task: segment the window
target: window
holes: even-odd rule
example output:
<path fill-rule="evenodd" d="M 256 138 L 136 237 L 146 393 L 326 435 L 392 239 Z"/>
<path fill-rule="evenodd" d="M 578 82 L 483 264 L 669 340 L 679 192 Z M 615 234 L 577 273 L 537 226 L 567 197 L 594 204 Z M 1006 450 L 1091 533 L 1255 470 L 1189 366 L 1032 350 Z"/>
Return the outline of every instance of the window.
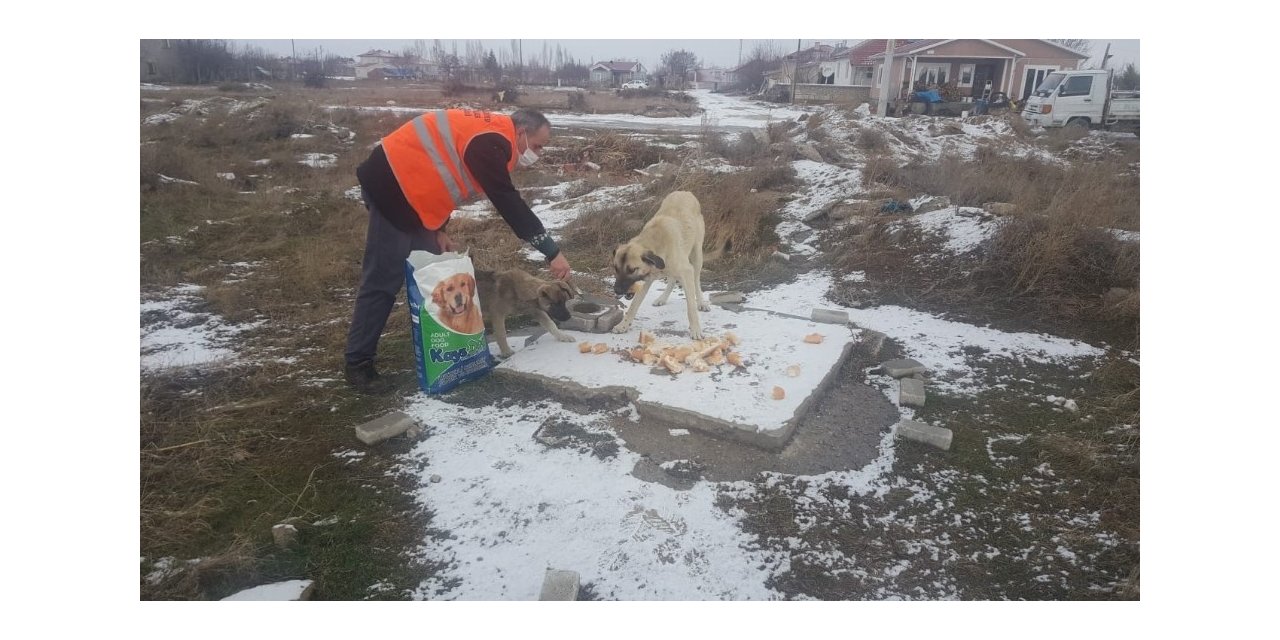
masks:
<path fill-rule="evenodd" d="M 971 64 L 961 64 L 958 79 L 958 85 L 962 87 L 972 87 L 974 80 L 975 65 Z"/>
<path fill-rule="evenodd" d="M 1064 97 L 1071 96 L 1090 96 L 1093 76 L 1074 76 L 1067 79 L 1062 87 L 1060 95 Z"/>
<path fill-rule="evenodd" d="M 934 84 L 941 85 L 947 83 L 947 77 L 950 65 L 948 64 L 921 64 L 917 66 L 916 75 L 916 81 L 928 85 Z"/>
<path fill-rule="evenodd" d="M 1060 73 L 1050 73 L 1035 90 L 1035 95 L 1039 97 L 1049 97 L 1054 90 L 1060 85 L 1065 75 Z"/>

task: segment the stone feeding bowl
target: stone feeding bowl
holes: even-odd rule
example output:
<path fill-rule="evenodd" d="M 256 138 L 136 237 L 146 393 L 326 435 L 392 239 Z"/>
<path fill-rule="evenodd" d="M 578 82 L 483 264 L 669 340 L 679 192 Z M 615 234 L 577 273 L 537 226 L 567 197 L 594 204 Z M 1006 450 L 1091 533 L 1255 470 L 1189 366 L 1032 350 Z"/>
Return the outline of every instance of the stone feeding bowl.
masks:
<path fill-rule="evenodd" d="M 572 317 L 559 325 L 562 329 L 596 333 L 607 333 L 623 319 L 623 310 L 617 302 L 609 299 L 595 296 L 586 295 L 569 301 L 566 305 Z"/>

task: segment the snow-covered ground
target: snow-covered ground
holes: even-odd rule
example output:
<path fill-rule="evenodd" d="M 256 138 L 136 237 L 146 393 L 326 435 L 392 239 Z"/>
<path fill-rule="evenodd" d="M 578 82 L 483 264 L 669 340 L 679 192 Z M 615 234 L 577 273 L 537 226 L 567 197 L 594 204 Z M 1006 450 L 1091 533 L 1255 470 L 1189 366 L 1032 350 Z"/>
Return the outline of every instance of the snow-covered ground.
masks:
<path fill-rule="evenodd" d="M 917 360 L 929 368 L 933 375 L 929 386 L 949 393 L 970 394 L 986 388 L 964 353 L 964 347 L 979 347 L 987 352 L 977 359 L 1005 358 L 1020 363 L 1049 363 L 1068 364 L 1076 360 L 1097 358 L 1104 354 L 1104 349 L 1078 341 L 1042 334 L 1003 331 L 940 318 L 935 315 L 898 306 L 887 305 L 862 309 L 840 306 L 825 297 L 834 282 L 829 272 L 813 271 L 801 275 L 790 285 L 748 294 L 746 304 L 750 308 L 758 308 L 781 312 L 818 305 L 845 310 L 856 325 L 881 332 L 901 343 L 908 356 Z"/>
<path fill-rule="evenodd" d="M 421 587 L 417 595 L 426 599 L 515 600 L 536 598 L 543 573 L 549 568 L 574 570 L 605 599 L 772 599 L 782 595 L 765 584 L 798 557 L 857 572 L 857 559 L 809 548 L 797 537 L 786 551 L 761 551 L 741 530 L 742 511 L 716 506 L 716 495 L 752 496 L 761 489 L 753 482 L 700 482 L 682 492 L 630 475 L 641 457 L 621 446 L 613 456 L 598 456 L 572 448 L 548 449 L 532 436 L 545 422 L 568 422 L 588 432 L 609 434 L 603 414 L 579 414 L 551 401 L 464 409 L 437 398 L 417 395 L 406 410 L 430 427 L 430 436 L 417 444 L 410 456 L 423 464 L 417 498 L 434 513 L 432 525 L 451 531 L 450 539 L 423 544 L 427 556 L 449 566 Z M 974 345 L 990 351 L 985 357 L 1058 363 L 1100 356 L 1101 348 L 1042 334 L 1013 333 L 951 321 L 899 306 L 847 310 L 859 326 L 879 330 L 902 342 L 909 354 L 932 369 L 930 386 L 942 392 L 976 391 L 975 373 L 960 348 Z M 838 486 L 852 495 L 880 496 L 894 487 L 908 487 L 923 501 L 933 496 L 929 488 L 893 475 L 894 443 L 891 431 L 882 437 L 875 459 L 861 469 L 797 477 L 795 481 L 811 483 L 810 500 L 821 500 L 822 491 Z M 815 306 L 836 307 L 824 296 L 833 281 L 830 273 L 804 273 L 796 282 L 749 294 L 747 305 L 790 313 Z M 557 363 L 603 363 L 617 355 L 580 355 L 574 345 L 559 345 L 566 350 Z M 957 598 L 954 580 L 940 575 L 934 591 L 922 597 Z M 948 559 L 947 539 L 915 543 L 926 553 Z M 886 585 L 882 597 L 905 597 Z M 899 408 L 904 417 L 912 416 L 911 409 Z M 888 586 L 896 573 L 882 576 Z M 745 345 L 752 337 L 741 328 Z M 657 310 L 641 309 L 641 318 Z M 578 336 L 599 342 L 600 336 Z"/>
<path fill-rule="evenodd" d="M 148 296 L 141 302 L 141 368 L 149 370 L 223 363 L 233 360 L 238 355 L 232 345 L 239 334 L 262 325 L 260 322 L 231 325 L 217 315 L 199 310 L 202 300 L 201 294 L 204 288 L 196 285 L 184 284 L 167 291 Z"/>
<path fill-rule="evenodd" d="M 686 117 L 655 117 L 626 114 L 599 114 L 547 113 L 553 127 L 568 127 L 640 130 L 679 130 L 702 129 L 705 116 L 709 125 L 719 128 L 737 130 L 763 127 L 769 123 L 787 119 L 794 119 L 805 113 L 811 113 L 821 109 L 797 107 L 750 100 L 740 97 L 713 93 L 708 90 L 689 91 L 696 99 L 703 112 Z M 422 108 L 390 106 L 369 106 L 351 107 L 331 105 L 327 109 L 353 109 L 361 111 L 385 111 L 403 115 L 418 114 L 424 112 Z"/>

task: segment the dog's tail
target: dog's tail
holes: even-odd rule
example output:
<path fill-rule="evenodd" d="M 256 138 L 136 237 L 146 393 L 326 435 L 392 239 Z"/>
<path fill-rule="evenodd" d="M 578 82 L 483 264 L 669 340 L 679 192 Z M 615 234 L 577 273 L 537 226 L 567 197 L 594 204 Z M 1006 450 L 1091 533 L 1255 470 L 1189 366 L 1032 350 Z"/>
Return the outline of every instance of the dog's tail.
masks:
<path fill-rule="evenodd" d="M 708 251 L 704 250 L 704 254 L 703 258 L 704 262 L 714 261 L 719 259 L 732 250 L 732 239 L 725 239 L 721 245 Z"/>

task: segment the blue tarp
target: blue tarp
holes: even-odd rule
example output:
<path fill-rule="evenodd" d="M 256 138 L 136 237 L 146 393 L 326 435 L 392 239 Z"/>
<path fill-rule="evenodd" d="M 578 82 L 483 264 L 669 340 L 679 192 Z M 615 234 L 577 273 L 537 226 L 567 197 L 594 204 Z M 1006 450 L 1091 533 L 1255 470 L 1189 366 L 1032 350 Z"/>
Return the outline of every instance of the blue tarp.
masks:
<path fill-rule="evenodd" d="M 923 101 L 931 103 L 939 103 L 943 101 L 939 93 L 933 89 L 928 91 L 920 91 L 915 93 L 915 96 Z"/>

